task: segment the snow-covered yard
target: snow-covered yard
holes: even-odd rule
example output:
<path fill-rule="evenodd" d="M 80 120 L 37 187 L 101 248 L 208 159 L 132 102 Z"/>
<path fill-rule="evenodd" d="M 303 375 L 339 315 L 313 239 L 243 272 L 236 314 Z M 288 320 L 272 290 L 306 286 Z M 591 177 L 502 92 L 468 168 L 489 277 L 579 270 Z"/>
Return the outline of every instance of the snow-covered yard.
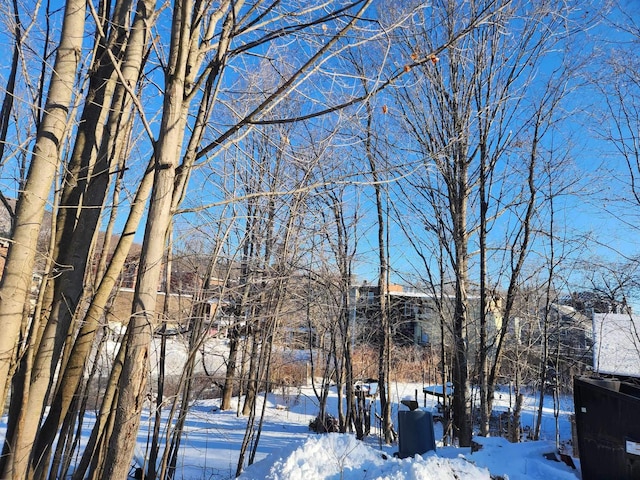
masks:
<path fill-rule="evenodd" d="M 354 435 L 316 434 L 309 429 L 309 424 L 318 414 L 318 402 L 310 385 L 276 390 L 268 396 L 264 421 L 257 447 L 254 464 L 244 468 L 241 479 L 303 480 L 326 479 L 387 479 L 392 480 L 415 479 L 467 479 L 494 478 L 556 480 L 580 478 L 579 463 L 576 459 L 577 470 L 562 463 L 546 459 L 543 454 L 555 452 L 555 423 L 551 398 L 546 400 L 542 425 L 543 441 L 512 444 L 502 438 L 474 438 L 482 447 L 479 451 L 436 444 L 436 451 L 412 458 L 399 459 L 394 456 L 399 445 L 384 445 L 379 441 L 377 423 L 372 425 L 371 435 L 363 442 L 356 441 Z M 193 402 L 181 441 L 176 480 L 217 480 L 234 478 L 247 419 L 236 414 L 236 410 L 219 411 L 219 400 L 204 399 Z M 421 408 L 433 411 L 437 400 L 432 396 L 423 397 L 423 384 L 393 383 L 391 390 L 393 404 L 392 419 L 397 426 L 397 409 L 407 409 L 399 400 L 417 397 Z M 145 452 L 153 425 L 147 408 L 144 413 L 134 460 L 139 467 L 148 456 Z M 573 413 L 573 399 L 568 396 L 561 398 L 559 422 L 560 440 L 567 443 L 571 437 L 569 415 Z M 533 427 L 537 408 L 536 397 L 528 396 L 525 400 L 521 421 L 524 428 Z M 513 399 L 508 390 L 504 389 L 496 393 L 495 409 L 506 411 Z M 328 414 L 337 415 L 337 391 L 332 387 L 328 403 Z M 173 365 L 183 365 L 182 350 L 174 345 L 171 349 Z M 94 418 L 90 412 L 83 423 L 83 436 L 88 439 Z M 207 354 L 212 364 L 207 366 L 209 372 L 220 369 L 219 355 Z M 439 422 L 434 427 L 436 441 L 442 437 L 442 429 Z M 0 440 L 4 437 L 6 418 L 0 420 Z M 380 406 L 374 401 L 372 419 Z M 261 410 L 263 400 L 260 396 L 257 412 Z M 221 346 L 212 345 L 212 353 Z M 168 406 L 162 413 L 167 416 Z"/>
<path fill-rule="evenodd" d="M 513 445 L 502 438 L 475 438 L 483 447 L 478 451 L 471 452 L 469 448 L 444 447 L 438 444 L 436 451 L 406 459 L 394 458 L 399 446 L 380 445 L 374 425 L 371 436 L 364 442 L 357 441 L 353 435 L 329 434 L 316 434 L 310 431 L 308 425 L 318 412 L 317 403 L 311 387 L 270 394 L 254 465 L 246 467 L 240 479 L 270 479 L 274 480 L 351 479 L 479 479 L 486 478 L 558 480 L 580 478 L 579 465 L 576 459 L 577 469 L 545 458 L 544 454 L 555 451 L 555 425 L 551 405 L 546 406 L 543 424 L 544 440 Z M 200 400 L 193 404 L 182 441 L 177 479 L 234 479 L 239 453 L 247 421 L 233 411 L 219 411 L 217 400 Z M 570 439 L 569 415 L 572 411 L 572 398 L 564 397 L 560 419 L 560 437 L 564 442 Z M 398 384 L 393 386 L 393 395 L 397 399 L 412 397 L 416 389 L 421 393 L 422 385 Z M 145 418 L 141 429 L 136 457 L 140 462 L 144 457 L 147 433 L 151 425 Z M 533 398 L 527 398 L 522 424 L 533 426 L 535 403 Z M 508 404 L 508 393 L 504 393 L 496 400 L 499 408 L 506 408 Z M 337 397 L 334 389 L 330 401 L 330 410 L 337 406 Z M 431 409 L 436 401 L 427 399 L 427 409 Z M 439 424 L 435 423 L 436 439 L 439 438 Z M 397 414 L 397 403 L 394 407 L 394 422 Z"/>

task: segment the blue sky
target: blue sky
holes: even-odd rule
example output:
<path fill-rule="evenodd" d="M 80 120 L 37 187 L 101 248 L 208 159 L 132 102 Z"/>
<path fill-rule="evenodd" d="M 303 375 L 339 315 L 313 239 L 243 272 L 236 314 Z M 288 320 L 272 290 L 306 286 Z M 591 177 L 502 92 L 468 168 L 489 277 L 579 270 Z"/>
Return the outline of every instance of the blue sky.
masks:
<path fill-rule="evenodd" d="M 575 113 L 573 121 L 567 124 L 573 145 L 571 151 L 576 167 L 575 175 L 587 194 L 580 197 L 567 197 L 563 221 L 571 231 L 590 235 L 593 241 L 583 255 L 596 255 L 607 259 L 614 263 L 636 254 L 640 247 L 636 232 L 640 222 L 636 213 L 640 206 L 620 201 L 630 197 L 625 190 L 628 173 L 624 164 L 611 145 L 596 137 L 597 129 L 606 121 L 592 116 L 601 105 L 598 95 L 593 89 L 585 89 L 574 101 Z M 583 35 L 583 50 L 593 49 L 589 54 L 596 55 L 603 51 L 617 51 L 617 42 L 626 40 L 625 34 L 604 24 Z M 360 242 L 361 256 L 358 272 L 362 279 L 373 280 L 375 275 L 376 229 L 371 225 L 360 230 L 366 233 Z M 407 244 L 396 229 L 390 232 L 390 253 L 394 270 L 407 271 L 417 263 Z M 2 190 L 12 197 L 15 192 L 15 165 L 0 170 L 0 183 Z M 145 164 L 148 157 L 148 150 L 135 151 L 130 167 L 137 168 L 135 156 L 140 164 Z M 7 61 L 0 62 L 0 79 L 6 79 L 8 68 Z M 5 33 L 0 33 L 0 45 L 8 51 L 10 43 Z M 596 75 L 603 67 L 602 59 L 589 66 Z M 629 11 L 638 6 L 636 0 L 625 4 Z M 54 26 L 59 22 L 59 12 L 51 18 Z M 41 29 L 44 25 L 42 18 L 35 29 Z M 231 84 L 235 81 L 232 74 L 228 79 Z M 87 34 L 87 43 L 92 42 L 92 37 Z M 137 237 L 142 240 L 142 227 Z M 59 5 L 63 2 L 52 2 Z"/>

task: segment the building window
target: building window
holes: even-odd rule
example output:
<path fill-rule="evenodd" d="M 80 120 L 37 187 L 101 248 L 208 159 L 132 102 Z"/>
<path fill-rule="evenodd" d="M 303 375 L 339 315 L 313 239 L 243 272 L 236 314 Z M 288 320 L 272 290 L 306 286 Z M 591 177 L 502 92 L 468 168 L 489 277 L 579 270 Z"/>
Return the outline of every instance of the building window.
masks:
<path fill-rule="evenodd" d="M 405 302 L 404 305 L 404 316 L 410 317 L 408 316 L 413 316 L 414 312 L 414 304 L 413 306 L 411 302 Z"/>
<path fill-rule="evenodd" d="M 408 317 L 417 317 L 420 312 L 419 305 L 416 304 L 411 302 L 406 302 L 404 305 L 404 315 Z"/>

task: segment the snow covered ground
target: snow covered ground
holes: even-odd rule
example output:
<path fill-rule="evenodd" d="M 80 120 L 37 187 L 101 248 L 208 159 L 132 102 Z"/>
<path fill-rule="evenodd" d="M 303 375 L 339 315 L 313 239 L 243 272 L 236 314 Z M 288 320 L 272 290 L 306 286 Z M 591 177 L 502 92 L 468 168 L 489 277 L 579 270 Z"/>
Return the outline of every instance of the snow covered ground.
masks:
<path fill-rule="evenodd" d="M 241 479 L 305 480 L 316 479 L 391 479 L 395 480 L 412 479 L 481 479 L 486 478 L 558 480 L 580 478 L 579 471 L 559 462 L 549 460 L 543 455 L 555 451 L 555 422 L 552 405 L 546 406 L 543 421 L 544 441 L 513 444 L 502 438 L 476 438 L 483 448 L 472 453 L 470 449 L 438 446 L 435 452 L 404 459 L 394 458 L 399 446 L 382 446 L 374 434 L 364 442 L 357 442 L 353 436 L 336 434 L 318 435 L 305 431 L 307 422 L 313 417 L 315 404 L 309 390 L 303 390 L 288 412 L 271 409 L 269 423 L 274 426 L 280 423 L 283 429 L 295 428 L 303 438 L 296 439 L 245 470 Z M 565 398 L 559 423 L 561 439 L 567 441 L 571 436 L 568 416 L 573 411 L 571 398 Z M 412 397 L 416 389 L 421 393 L 422 385 L 403 384 L 395 386 L 393 394 L 398 398 Z M 535 401 L 529 397 L 523 417 L 523 425 L 533 426 Z M 508 392 L 504 392 L 497 400 L 498 408 L 506 408 L 509 400 Z M 427 409 L 431 410 L 435 402 L 427 399 Z M 423 400 L 419 392 L 418 397 L 422 405 Z M 394 421 L 397 414 L 397 407 L 394 411 Z M 273 401 L 282 400 L 274 397 Z M 436 423 L 436 439 L 438 430 Z"/>
<path fill-rule="evenodd" d="M 542 427 L 544 439 L 540 441 L 512 444 L 502 438 L 474 438 L 483 448 L 472 453 L 469 448 L 444 447 L 438 443 L 435 452 L 404 459 L 394 457 L 399 445 L 382 446 L 377 435 L 377 425 L 373 425 L 371 435 L 363 442 L 356 441 L 354 435 L 316 434 L 309 430 L 309 423 L 318 414 L 318 402 L 310 386 L 271 393 L 267 400 L 265 419 L 253 465 L 245 467 L 240 479 L 247 480 L 381 479 L 393 480 L 416 479 L 505 479 L 574 480 L 580 477 L 578 460 L 576 470 L 563 463 L 546 459 L 543 455 L 555 451 L 555 422 L 551 403 L 545 406 L 545 415 Z M 199 400 L 194 403 L 182 438 L 177 479 L 214 480 L 234 478 L 247 419 L 237 415 L 235 411 L 219 411 L 219 400 Z M 421 409 L 423 405 L 422 384 L 394 384 L 392 390 L 394 399 L 393 420 L 397 423 L 398 400 L 415 396 L 416 389 Z M 569 414 L 573 411 L 572 398 L 564 397 L 559 422 L 561 441 L 570 440 Z M 139 462 L 143 461 L 151 423 L 145 415 L 139 435 L 135 458 Z M 532 396 L 525 400 L 523 425 L 533 426 L 536 403 Z M 495 397 L 498 408 L 506 409 L 509 402 L 508 392 L 504 391 Z M 337 392 L 332 388 L 328 413 L 337 412 Z M 87 418 L 84 427 L 88 436 L 93 418 Z M 435 407 L 435 399 L 427 398 L 426 410 Z M 440 440 L 440 423 L 435 423 L 436 440 Z M 4 437 L 5 422 L 0 422 L 0 439 Z"/>
<path fill-rule="evenodd" d="M 483 448 L 472 453 L 469 448 L 444 447 L 439 444 L 435 452 L 404 459 L 394 458 L 398 445 L 383 446 L 377 438 L 375 425 L 369 438 L 364 442 L 358 442 L 353 435 L 329 434 L 320 435 L 309 431 L 308 424 L 318 414 L 317 401 L 310 386 L 269 395 L 265 420 L 254 464 L 245 468 L 240 479 L 246 480 L 381 479 L 397 480 L 412 479 L 506 479 L 573 480 L 580 478 L 579 462 L 575 459 L 577 469 L 545 458 L 544 454 L 555 452 L 555 422 L 552 405 L 546 405 L 542 428 L 544 435 L 542 441 L 513 444 L 502 438 L 474 438 Z M 180 469 L 176 478 L 185 479 L 228 479 L 234 477 L 238 460 L 238 455 L 247 420 L 232 411 L 219 411 L 217 400 L 203 400 L 195 403 L 190 414 L 181 448 Z M 568 416 L 573 410 L 571 397 L 564 397 L 559 424 L 561 441 L 568 441 L 571 435 Z M 422 391 L 422 385 L 394 384 L 393 393 L 396 400 L 414 396 L 415 390 Z M 531 396 L 525 402 L 523 425 L 533 426 L 536 403 Z M 139 437 L 138 459 L 143 459 L 148 426 L 145 422 Z M 508 392 L 503 392 L 496 400 L 499 408 L 507 408 L 509 400 Z M 336 409 L 336 393 L 333 389 L 329 409 Z M 427 409 L 433 409 L 436 400 L 427 399 Z M 396 403 L 393 413 L 395 422 L 398 408 Z M 418 396 L 422 408 L 423 400 L 420 392 Z M 436 422 L 436 440 L 439 426 Z"/>

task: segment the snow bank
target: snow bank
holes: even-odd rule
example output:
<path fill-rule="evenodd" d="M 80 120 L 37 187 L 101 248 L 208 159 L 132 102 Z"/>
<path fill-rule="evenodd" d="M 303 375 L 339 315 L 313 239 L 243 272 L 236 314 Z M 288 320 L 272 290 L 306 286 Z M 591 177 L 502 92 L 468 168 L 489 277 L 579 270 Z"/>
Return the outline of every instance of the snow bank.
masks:
<path fill-rule="evenodd" d="M 456 458 L 444 458 L 431 453 L 406 459 L 398 459 L 388 454 L 370 447 L 355 439 L 353 435 L 339 434 L 310 436 L 303 442 L 284 450 L 278 455 L 272 455 L 248 468 L 239 478 L 243 480 L 306 480 L 336 478 L 344 480 L 367 478 L 373 480 L 439 480 L 468 479 L 487 480 L 491 478 L 488 470 L 479 468 L 462 457 Z"/>
<path fill-rule="evenodd" d="M 463 456 L 469 461 L 480 467 L 487 468 L 494 477 L 512 480 L 575 480 L 580 477 L 579 471 L 563 463 L 545 458 L 545 454 L 555 452 L 554 442 L 543 441 L 512 443 L 501 437 L 474 437 L 474 441 L 482 445 L 481 450 L 471 453 L 466 449 L 447 447 L 438 449 L 438 456 Z"/>

